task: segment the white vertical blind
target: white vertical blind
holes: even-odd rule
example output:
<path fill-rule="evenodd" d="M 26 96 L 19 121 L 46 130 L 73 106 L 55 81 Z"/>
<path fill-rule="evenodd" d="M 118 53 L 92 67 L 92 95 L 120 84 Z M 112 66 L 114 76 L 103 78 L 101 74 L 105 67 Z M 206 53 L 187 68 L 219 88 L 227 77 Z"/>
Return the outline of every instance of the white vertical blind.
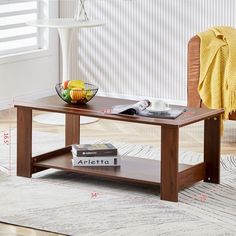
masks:
<path fill-rule="evenodd" d="M 76 40 L 73 44 L 72 65 L 74 75 L 97 85 L 100 91 L 104 92 L 111 96 L 148 97 L 152 97 L 168 99 L 174 102 L 186 102 L 187 80 L 187 48 L 188 40 L 198 32 L 206 30 L 211 26 L 224 25 L 236 27 L 236 0 L 200 0 L 87 0 L 86 3 L 87 12 L 89 17 L 103 20 L 106 24 L 102 27 L 87 29 L 83 29 L 78 32 Z M 61 6 L 60 17 L 73 17 L 74 9 L 73 0 L 61 0 Z M 235 121 L 225 125 L 225 129 L 229 129 L 229 137 L 224 137 L 223 142 L 235 142 L 236 138 L 236 132 L 234 127 L 236 123 Z M 192 132 L 197 132 L 193 127 Z M 76 54 L 76 48 L 78 48 L 78 54 Z"/>
<path fill-rule="evenodd" d="M 235 27 L 236 23 L 235 13 L 236 5 L 235 0 L 160 0 L 86 0 L 85 6 L 89 17 L 105 21 L 105 25 L 97 28 L 85 29 L 80 30 L 77 35 L 77 44 L 73 44 L 78 50 L 78 55 L 72 55 L 72 64 L 73 70 L 78 71 L 78 77 L 98 85 L 100 91 L 104 92 L 113 96 L 146 97 L 152 97 L 181 102 L 186 102 L 187 80 L 187 48 L 188 40 L 198 32 L 206 30 L 210 27 L 217 25 L 226 25 Z M 71 0 L 64 0 L 61 9 L 61 17 L 73 17 L 74 7 Z"/>
<path fill-rule="evenodd" d="M 35 27 L 26 26 L 25 22 L 32 20 L 37 19 L 38 13 L 38 5 L 37 0 L 0 0 L 0 55 L 7 55 L 15 53 L 23 52 L 39 48 L 39 38 L 38 29 Z"/>

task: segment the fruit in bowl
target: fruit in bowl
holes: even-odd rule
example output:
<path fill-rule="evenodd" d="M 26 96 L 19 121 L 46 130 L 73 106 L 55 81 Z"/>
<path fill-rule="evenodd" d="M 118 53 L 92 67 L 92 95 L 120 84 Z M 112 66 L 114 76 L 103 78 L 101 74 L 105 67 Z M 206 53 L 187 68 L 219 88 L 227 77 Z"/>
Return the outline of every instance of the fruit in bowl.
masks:
<path fill-rule="evenodd" d="M 65 81 L 62 83 L 57 84 L 55 87 L 57 93 L 61 99 L 70 104 L 84 104 L 91 100 L 96 94 L 98 90 L 98 89 L 95 85 L 88 83 L 86 83 L 81 80 L 67 80 L 69 81 Z"/>

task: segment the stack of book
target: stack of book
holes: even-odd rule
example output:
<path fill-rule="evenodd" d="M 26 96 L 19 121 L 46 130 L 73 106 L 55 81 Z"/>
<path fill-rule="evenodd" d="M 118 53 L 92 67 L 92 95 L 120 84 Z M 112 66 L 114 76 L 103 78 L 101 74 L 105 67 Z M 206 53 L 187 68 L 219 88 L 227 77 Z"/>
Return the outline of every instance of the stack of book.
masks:
<path fill-rule="evenodd" d="M 110 143 L 105 143 L 101 144 L 73 144 L 72 147 L 72 152 L 73 158 L 72 160 L 73 166 L 120 166 L 120 157 L 118 154 L 117 148 Z"/>

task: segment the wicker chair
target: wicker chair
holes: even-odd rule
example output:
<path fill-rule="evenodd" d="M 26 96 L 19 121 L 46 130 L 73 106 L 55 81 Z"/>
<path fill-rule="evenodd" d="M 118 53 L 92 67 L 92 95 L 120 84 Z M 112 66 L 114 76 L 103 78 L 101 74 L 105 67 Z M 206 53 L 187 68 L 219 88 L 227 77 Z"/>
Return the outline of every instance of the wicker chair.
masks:
<path fill-rule="evenodd" d="M 193 107 L 204 107 L 204 105 L 198 93 L 198 86 L 200 71 L 200 42 L 201 44 L 200 38 L 196 35 L 189 40 L 188 47 L 188 54 L 187 75 L 187 94 L 188 106 Z M 229 119 L 232 120 L 236 120 L 236 112 L 235 112 L 231 114 L 230 113 Z"/>

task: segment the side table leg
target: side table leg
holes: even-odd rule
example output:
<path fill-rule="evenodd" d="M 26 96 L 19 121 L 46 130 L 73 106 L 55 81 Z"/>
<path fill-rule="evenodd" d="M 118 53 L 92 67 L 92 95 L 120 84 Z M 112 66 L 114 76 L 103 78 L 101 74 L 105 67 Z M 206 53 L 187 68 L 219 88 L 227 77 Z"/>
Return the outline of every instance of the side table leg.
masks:
<path fill-rule="evenodd" d="M 161 129 L 161 200 L 166 200 L 176 202 L 178 201 L 178 172 L 179 138 L 179 128 L 173 127 L 168 127 L 162 126 Z"/>
<path fill-rule="evenodd" d="M 65 121 L 65 144 L 66 146 L 70 145 L 74 143 L 80 143 L 80 116 L 78 115 L 66 114 Z"/>
<path fill-rule="evenodd" d="M 17 176 L 20 176 L 27 177 L 31 178 L 32 174 L 32 110 L 30 109 L 18 107 L 17 110 Z"/>
<path fill-rule="evenodd" d="M 212 118 L 211 118 L 204 121 L 204 156 L 205 170 L 205 174 L 204 181 L 207 182 L 215 183 L 219 184 L 220 182 L 220 116 Z"/>

